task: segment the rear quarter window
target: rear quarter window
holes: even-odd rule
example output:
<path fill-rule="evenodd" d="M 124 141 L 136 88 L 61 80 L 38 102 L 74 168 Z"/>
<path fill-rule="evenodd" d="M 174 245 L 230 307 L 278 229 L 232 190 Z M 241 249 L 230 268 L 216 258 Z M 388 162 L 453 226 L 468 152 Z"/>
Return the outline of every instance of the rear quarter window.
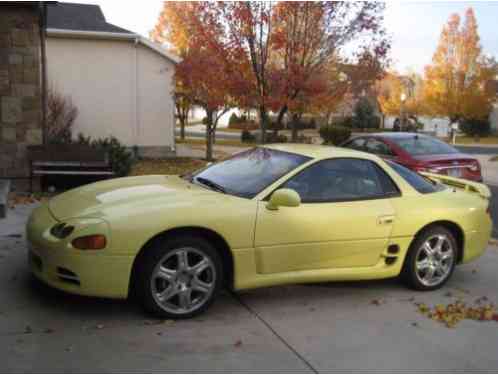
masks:
<path fill-rule="evenodd" d="M 407 168 L 400 165 L 394 162 L 388 161 L 387 162 L 397 174 L 403 178 L 407 183 L 420 193 L 425 194 L 433 193 L 439 191 L 444 190 L 444 186 L 440 184 L 435 183 L 417 173 L 412 171 Z"/>

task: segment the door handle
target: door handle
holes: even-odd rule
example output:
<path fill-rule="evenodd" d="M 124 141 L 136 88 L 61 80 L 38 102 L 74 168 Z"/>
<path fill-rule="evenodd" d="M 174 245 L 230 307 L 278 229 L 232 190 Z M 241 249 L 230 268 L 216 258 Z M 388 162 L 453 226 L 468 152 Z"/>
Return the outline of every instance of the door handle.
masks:
<path fill-rule="evenodd" d="M 393 215 L 385 215 L 387 216 L 382 216 L 378 217 L 377 223 L 380 225 L 388 225 L 393 223 L 395 218 L 395 216 Z"/>

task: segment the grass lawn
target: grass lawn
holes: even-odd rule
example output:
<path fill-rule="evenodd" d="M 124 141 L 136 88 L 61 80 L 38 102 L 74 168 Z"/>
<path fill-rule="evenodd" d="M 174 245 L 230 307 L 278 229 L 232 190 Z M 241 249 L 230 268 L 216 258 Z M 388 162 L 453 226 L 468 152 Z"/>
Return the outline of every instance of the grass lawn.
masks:
<path fill-rule="evenodd" d="M 133 166 L 129 175 L 132 176 L 156 174 L 173 175 L 179 175 L 195 171 L 205 166 L 207 161 L 197 159 L 187 158 L 172 158 L 170 159 L 157 160 L 155 159 L 147 159 L 136 162 Z"/>
<path fill-rule="evenodd" d="M 242 130 L 238 129 L 236 129 L 225 127 L 227 128 L 217 128 L 217 131 L 221 132 L 232 133 L 238 133 L 238 134 L 242 133 Z"/>
<path fill-rule="evenodd" d="M 457 136 L 456 141 L 457 144 L 474 144 L 472 143 L 479 144 L 497 144 L 498 146 L 498 136 L 482 137 L 477 141 L 472 137 L 463 136 L 461 137 Z"/>
<path fill-rule="evenodd" d="M 254 144 L 247 143 L 243 143 L 240 141 L 236 140 L 219 139 L 218 141 L 217 139 L 215 145 L 236 146 L 239 147 L 250 147 Z M 205 145 L 206 143 L 205 139 L 201 138 L 187 138 L 183 140 L 179 139 L 181 138 L 176 138 L 176 143 L 179 144 L 200 145 Z"/>
<path fill-rule="evenodd" d="M 202 120 L 191 120 L 193 121 L 189 121 L 186 125 L 186 129 L 187 128 L 191 126 L 200 125 L 202 124 Z M 179 122 L 177 120 L 176 127 L 179 128 L 181 127 Z"/>

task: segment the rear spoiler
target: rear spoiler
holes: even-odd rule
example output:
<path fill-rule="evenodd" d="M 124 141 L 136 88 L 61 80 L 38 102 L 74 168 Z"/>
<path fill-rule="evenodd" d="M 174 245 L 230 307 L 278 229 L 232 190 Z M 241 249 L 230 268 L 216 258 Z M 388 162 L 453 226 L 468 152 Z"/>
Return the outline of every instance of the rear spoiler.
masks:
<path fill-rule="evenodd" d="M 466 191 L 477 193 L 483 198 L 490 199 L 491 195 L 490 189 L 485 185 L 481 183 L 471 181 L 453 177 L 431 173 L 425 172 L 418 172 L 422 175 L 432 180 L 435 180 L 449 186 L 462 189 Z"/>

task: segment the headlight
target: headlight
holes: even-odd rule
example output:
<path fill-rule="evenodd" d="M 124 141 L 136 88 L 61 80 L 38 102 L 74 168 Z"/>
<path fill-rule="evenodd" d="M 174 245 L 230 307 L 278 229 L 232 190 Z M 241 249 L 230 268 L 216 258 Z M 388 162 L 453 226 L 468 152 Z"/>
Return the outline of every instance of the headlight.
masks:
<path fill-rule="evenodd" d="M 69 225 L 66 223 L 60 223 L 53 226 L 50 230 L 50 234 L 55 237 L 61 239 L 63 239 L 67 237 L 73 232 L 75 226 Z"/>

